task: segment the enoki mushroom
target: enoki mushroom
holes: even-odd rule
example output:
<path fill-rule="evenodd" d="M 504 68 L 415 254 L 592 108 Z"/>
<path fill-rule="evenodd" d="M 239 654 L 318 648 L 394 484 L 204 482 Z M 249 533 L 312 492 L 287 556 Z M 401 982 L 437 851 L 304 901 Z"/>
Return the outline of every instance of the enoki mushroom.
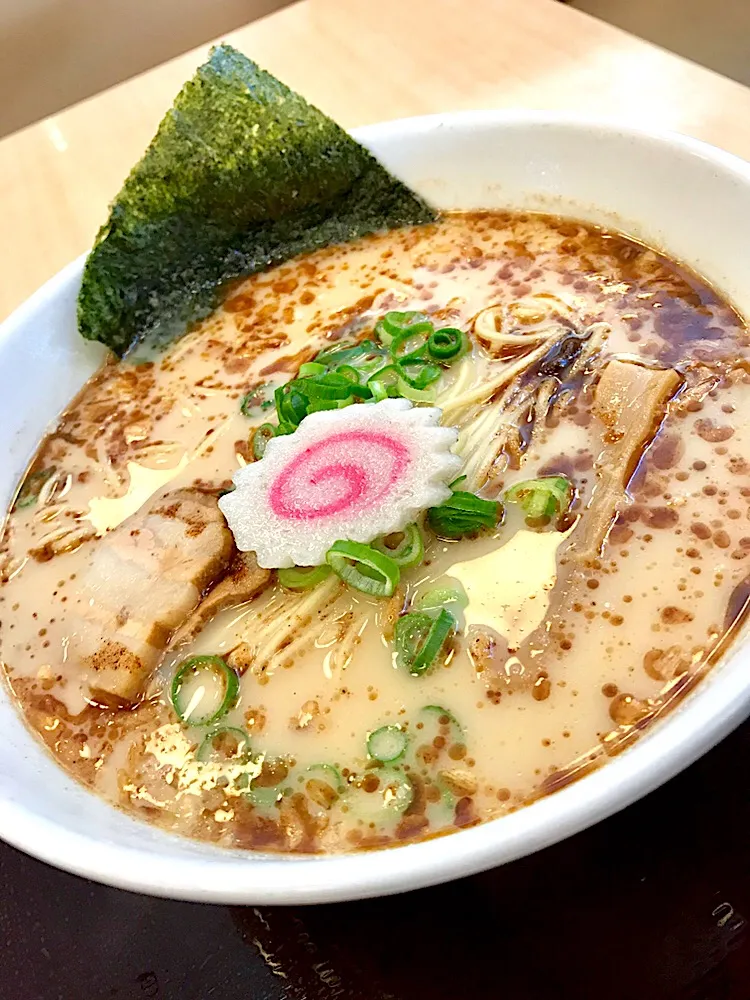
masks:
<path fill-rule="evenodd" d="M 332 576 L 310 592 L 299 595 L 284 594 L 276 596 L 252 621 L 252 635 L 248 637 L 251 646 L 254 670 L 257 674 L 270 676 L 279 667 L 290 666 L 295 659 L 317 643 L 323 642 L 330 633 L 336 643 L 335 658 L 338 663 L 344 663 L 349 659 L 358 640 L 362 622 L 350 610 L 342 607 L 337 600 L 343 591 L 343 586 L 337 577 Z"/>

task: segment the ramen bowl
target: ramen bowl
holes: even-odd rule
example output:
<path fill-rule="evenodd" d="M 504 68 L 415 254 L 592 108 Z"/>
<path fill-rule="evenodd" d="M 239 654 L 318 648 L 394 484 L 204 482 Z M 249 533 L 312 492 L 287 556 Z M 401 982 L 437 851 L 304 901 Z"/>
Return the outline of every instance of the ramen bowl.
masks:
<path fill-rule="evenodd" d="M 56 866 L 105 883 L 150 894 L 198 901 L 240 904 L 295 904 L 355 899 L 395 893 L 450 880 L 508 862 L 557 842 L 620 810 L 674 776 L 732 730 L 750 711 L 749 651 L 739 635 L 716 666 L 675 709 L 619 756 L 564 788 L 504 817 L 434 839 L 376 851 L 324 856 L 289 856 L 228 850 L 171 835 L 117 811 L 65 774 L 24 726 L 4 687 L 0 695 L 0 838 Z M 750 253 L 750 165 L 691 138 L 544 113 L 477 112 L 439 115 L 378 124 L 355 134 L 393 172 L 440 209 L 518 209 L 556 213 L 622 231 L 656 247 L 704 276 L 745 315 L 750 315 L 750 286 L 745 265 Z M 84 261 L 78 259 L 53 278 L 0 327 L 0 502 L 5 510 L 41 436 L 103 360 L 104 350 L 77 336 L 75 306 Z"/>

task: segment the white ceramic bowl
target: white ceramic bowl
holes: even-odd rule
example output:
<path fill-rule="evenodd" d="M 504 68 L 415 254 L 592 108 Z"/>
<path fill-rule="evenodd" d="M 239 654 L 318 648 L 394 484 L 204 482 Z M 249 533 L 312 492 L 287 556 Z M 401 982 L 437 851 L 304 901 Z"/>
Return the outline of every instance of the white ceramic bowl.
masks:
<path fill-rule="evenodd" d="M 654 789 L 705 752 L 750 713 L 750 676 L 747 645 L 737 642 L 730 654 L 681 706 L 630 749 L 597 772 L 517 813 L 446 837 L 377 852 L 312 858 L 231 852 L 166 834 L 116 811 L 67 776 L 23 726 L 4 689 L 0 695 L 0 837 L 49 863 L 103 882 L 149 893 L 195 900 L 234 903 L 301 903 L 350 899 L 402 891 L 470 874 L 528 854 L 593 824 Z M 614 227 L 652 243 L 696 268 L 750 316 L 750 165 L 695 140 L 548 114 L 490 112 L 450 114 L 385 123 L 360 130 L 356 135 L 394 172 L 440 208 L 522 208 L 547 210 Z M 41 435 L 100 362 L 103 352 L 76 336 L 75 303 L 82 265 L 79 259 L 46 284 L 0 328 L 0 506 L 5 507 Z"/>

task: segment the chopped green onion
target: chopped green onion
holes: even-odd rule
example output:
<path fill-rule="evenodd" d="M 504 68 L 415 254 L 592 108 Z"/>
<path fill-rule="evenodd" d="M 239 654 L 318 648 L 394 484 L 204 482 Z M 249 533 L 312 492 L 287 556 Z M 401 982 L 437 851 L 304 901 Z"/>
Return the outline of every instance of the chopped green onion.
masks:
<path fill-rule="evenodd" d="M 301 392 L 293 390 L 294 381 L 276 389 L 274 396 L 279 423 L 279 433 L 291 433 L 308 413 L 308 399 Z"/>
<path fill-rule="evenodd" d="M 276 434 L 276 428 L 268 422 L 259 426 L 253 433 L 252 444 L 253 455 L 256 460 L 260 460 L 264 455 L 268 443 Z"/>
<path fill-rule="evenodd" d="M 324 777 L 339 791 L 344 785 L 344 780 L 339 770 L 334 765 L 326 763 L 317 763 L 308 766 L 307 773 L 317 773 Z"/>
<path fill-rule="evenodd" d="M 336 374 L 348 379 L 356 384 L 360 384 L 361 380 L 362 370 L 350 365 L 341 365 L 334 370 Z"/>
<path fill-rule="evenodd" d="M 272 757 L 263 755 L 258 757 L 257 761 L 261 766 L 260 772 L 253 777 L 244 795 L 257 809 L 266 810 L 273 808 L 282 797 L 283 791 L 280 786 L 288 777 L 291 765 L 282 757 Z"/>
<path fill-rule="evenodd" d="M 428 514 L 428 522 L 433 531 L 442 538 L 459 538 L 476 534 L 483 528 L 491 529 L 495 527 L 502 513 L 502 507 L 499 502 L 487 500 L 465 491 L 454 491 L 451 497 L 440 505 L 429 509 Z"/>
<path fill-rule="evenodd" d="M 376 335 L 383 345 L 392 349 L 394 339 L 405 335 L 409 336 L 432 331 L 433 325 L 423 313 L 412 311 L 388 311 L 377 323 L 375 329 Z"/>
<path fill-rule="evenodd" d="M 320 352 L 316 357 L 316 362 L 326 365 L 329 369 L 344 364 L 350 364 L 354 363 L 358 366 L 366 366 L 377 362 L 386 354 L 385 350 L 373 341 L 368 339 L 351 346 L 344 346 L 340 345 Z"/>
<path fill-rule="evenodd" d="M 255 787 L 251 786 L 245 794 L 247 798 L 256 808 L 263 809 L 269 809 L 276 805 L 282 797 L 282 793 L 278 786 L 261 786 Z"/>
<path fill-rule="evenodd" d="M 450 603 L 455 603 L 464 608 L 468 606 L 468 597 L 462 584 L 457 580 L 455 585 L 434 588 L 426 592 L 417 599 L 416 606 L 419 610 L 436 610 Z"/>
<path fill-rule="evenodd" d="M 323 364 L 328 368 L 347 362 L 353 357 L 357 356 L 364 352 L 364 348 L 363 344 L 354 344 L 343 342 L 323 349 L 316 355 L 314 360 L 319 363 Z"/>
<path fill-rule="evenodd" d="M 433 704 L 424 706 L 419 713 L 437 719 L 438 724 L 443 725 L 451 725 L 458 735 L 463 735 L 463 728 L 453 713 L 442 706 Z"/>
<path fill-rule="evenodd" d="M 382 382 L 372 379 L 367 381 L 372 393 L 372 402 L 379 402 L 388 398 L 388 391 L 386 385 Z"/>
<path fill-rule="evenodd" d="M 366 375 L 381 367 L 386 356 L 386 350 L 370 341 L 366 341 L 370 348 L 360 355 L 351 360 L 351 366 Z"/>
<path fill-rule="evenodd" d="M 413 676 L 420 676 L 433 665 L 451 634 L 455 629 L 455 619 L 443 608 L 435 618 L 424 612 L 411 612 L 397 620 L 394 630 L 394 640 L 396 648 L 398 666 L 408 670 Z"/>
<path fill-rule="evenodd" d="M 425 389 L 441 377 L 442 371 L 439 366 L 429 361 L 417 358 L 415 359 L 409 358 L 398 363 L 401 378 L 412 388 L 420 390 Z M 417 369 L 413 374 L 409 369 Z"/>
<path fill-rule="evenodd" d="M 374 393 L 373 385 L 377 383 L 378 385 L 383 387 L 389 396 L 397 396 L 399 393 L 398 385 L 401 380 L 401 372 L 399 368 L 396 364 L 389 364 L 375 372 L 368 378 L 368 385 Z"/>
<path fill-rule="evenodd" d="M 368 545 L 346 540 L 339 540 L 329 549 L 326 556 L 327 563 L 342 580 L 359 591 L 377 597 L 391 597 L 395 591 L 400 579 L 399 567 L 391 558 L 377 551 Z"/>
<path fill-rule="evenodd" d="M 336 372 L 330 372 L 325 374 L 313 376 L 308 378 L 295 380 L 288 385 L 310 399 L 343 400 L 353 395 L 362 398 L 369 398 L 372 393 L 369 389 Z"/>
<path fill-rule="evenodd" d="M 368 791 L 364 783 L 350 785 L 346 792 L 345 799 L 350 809 L 351 813 L 367 821 L 379 824 L 390 819 L 398 819 L 411 804 L 414 798 L 414 787 L 408 775 L 397 766 L 368 770 L 366 774 L 368 778 L 373 777 L 377 778 L 377 788 L 373 791 Z"/>
<path fill-rule="evenodd" d="M 314 567 L 295 567 L 278 569 L 278 581 L 286 588 L 292 590 L 307 590 L 315 587 L 330 575 L 332 569 L 327 565 L 321 565 Z"/>
<path fill-rule="evenodd" d="M 317 399 L 309 401 L 308 410 L 308 414 L 325 410 L 333 410 L 347 407 L 354 402 L 354 398 L 350 396 L 343 400 L 333 400 Z"/>
<path fill-rule="evenodd" d="M 387 539 L 392 536 L 376 539 L 372 544 L 375 549 L 392 559 L 400 569 L 416 566 L 422 562 L 424 555 L 424 547 L 421 533 L 417 525 L 413 523 L 406 526 L 403 530 L 401 539 L 393 546 L 387 545 Z M 393 535 L 399 535 L 396 531 Z"/>
<path fill-rule="evenodd" d="M 336 372 L 327 372 L 295 379 L 278 388 L 274 395 L 279 422 L 278 434 L 292 433 L 308 413 L 329 409 L 333 409 L 353 403 L 355 398 L 368 399 L 372 396 L 372 391 L 367 385 L 362 385 L 343 374 Z"/>
<path fill-rule="evenodd" d="M 254 409 L 258 407 L 262 407 L 266 401 L 261 391 L 266 387 L 265 383 L 261 383 L 242 397 L 240 404 L 240 411 L 245 417 L 250 417 Z"/>
<path fill-rule="evenodd" d="M 403 757 L 408 745 L 408 737 L 400 725 L 386 725 L 370 733 L 367 740 L 367 752 L 369 757 L 382 763 L 392 763 Z"/>
<path fill-rule="evenodd" d="M 428 341 L 428 351 L 431 356 L 445 364 L 452 364 L 462 356 L 469 348 L 468 336 L 462 331 L 456 328 L 445 327 L 433 331 L 430 335 Z"/>
<path fill-rule="evenodd" d="M 204 763 L 235 761 L 244 763 L 249 760 L 251 748 L 249 734 L 235 727 L 219 727 L 211 730 L 197 749 L 196 756 L 197 760 Z"/>
<path fill-rule="evenodd" d="M 442 749 L 451 760 L 451 749 L 455 746 L 462 746 L 465 753 L 465 736 L 463 728 L 453 713 L 442 705 L 432 704 L 423 707 L 419 713 L 417 727 L 420 741 L 424 740 L 427 745 L 435 747 L 436 737 L 441 737 Z M 437 772 L 433 778 L 441 793 L 440 802 L 436 805 L 445 807 L 452 812 L 456 802 L 456 795 L 446 784 L 443 778 L 444 771 L 437 769 L 444 767 L 447 762 L 438 755 L 438 760 L 433 759 Z"/>
<path fill-rule="evenodd" d="M 380 783 L 379 792 L 383 808 L 389 812 L 401 815 L 412 803 L 414 796 L 414 788 L 410 779 L 406 774 L 395 769 L 381 769 L 376 773 Z"/>
<path fill-rule="evenodd" d="M 307 768 L 307 773 L 313 775 L 305 781 L 305 792 L 320 808 L 329 809 L 344 790 L 346 786 L 340 773 L 333 765 L 321 763 L 312 765 Z"/>
<path fill-rule="evenodd" d="M 42 488 L 47 481 L 56 472 L 56 467 L 54 466 L 41 470 L 30 473 L 26 476 L 18 493 L 14 506 L 17 508 L 25 508 L 34 505 L 37 501 Z"/>
<path fill-rule="evenodd" d="M 393 338 L 390 350 L 392 358 L 397 362 L 412 360 L 423 359 L 427 351 L 428 336 L 433 326 L 429 323 L 429 329 L 415 333 L 409 330 Z"/>
<path fill-rule="evenodd" d="M 403 379 L 399 379 L 398 384 L 398 394 L 403 397 L 413 402 L 434 402 L 436 398 L 436 392 L 435 388 L 430 388 L 421 390 L 413 387 Z"/>
<path fill-rule="evenodd" d="M 396 662 L 399 667 L 410 670 L 419 650 L 424 643 L 434 623 L 434 619 L 428 614 L 421 612 L 411 612 L 397 619 L 394 628 L 394 643 L 396 650 Z"/>
<path fill-rule="evenodd" d="M 175 674 L 171 686 L 171 701 L 180 721 L 193 726 L 206 726 L 215 723 L 234 707 L 239 693 L 239 680 L 237 675 L 220 656 L 203 655 L 189 658 L 182 663 Z M 210 705 L 199 712 L 201 706 L 207 699 Z"/>
<path fill-rule="evenodd" d="M 298 377 L 304 377 L 324 374 L 327 370 L 327 365 L 314 361 L 303 363 L 298 370 Z"/>
<path fill-rule="evenodd" d="M 415 402 L 432 402 L 436 398 L 435 390 L 427 388 L 441 376 L 441 368 L 423 359 L 411 359 L 408 364 L 394 363 L 387 365 L 373 373 L 367 383 L 374 395 L 376 384 L 378 396 L 382 396 L 383 390 L 389 397 L 401 396 Z M 411 374 L 409 370 L 416 368 L 416 374 Z"/>
<path fill-rule="evenodd" d="M 527 523 L 532 526 L 540 526 L 560 517 L 569 509 L 573 494 L 571 482 L 565 476 L 551 476 L 524 481 L 516 484 L 505 493 L 505 501 L 519 504 L 525 514 Z"/>
<path fill-rule="evenodd" d="M 449 585 L 439 586 L 428 591 L 417 598 L 414 605 L 417 610 L 430 613 L 433 618 L 443 608 L 451 614 L 456 622 L 456 626 L 463 628 L 464 622 L 464 617 L 463 613 L 469 602 L 468 596 L 461 582 L 456 580 Z"/>

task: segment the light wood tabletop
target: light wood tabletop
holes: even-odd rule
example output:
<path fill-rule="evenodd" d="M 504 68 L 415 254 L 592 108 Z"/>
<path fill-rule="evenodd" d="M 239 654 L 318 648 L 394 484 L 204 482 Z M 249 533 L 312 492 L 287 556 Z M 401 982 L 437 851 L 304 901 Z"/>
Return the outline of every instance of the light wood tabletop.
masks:
<path fill-rule="evenodd" d="M 677 130 L 709 141 L 750 159 L 750 90 L 552 0 L 304 0 L 230 34 L 227 39 L 347 127 L 398 117 L 456 109 L 521 107 L 537 109 L 563 109 Z M 128 170 L 137 161 L 181 85 L 208 54 L 204 46 L 0 142 L 0 230 L 3 234 L 0 262 L 0 319 L 5 316 L 47 278 L 88 248 Z"/>

